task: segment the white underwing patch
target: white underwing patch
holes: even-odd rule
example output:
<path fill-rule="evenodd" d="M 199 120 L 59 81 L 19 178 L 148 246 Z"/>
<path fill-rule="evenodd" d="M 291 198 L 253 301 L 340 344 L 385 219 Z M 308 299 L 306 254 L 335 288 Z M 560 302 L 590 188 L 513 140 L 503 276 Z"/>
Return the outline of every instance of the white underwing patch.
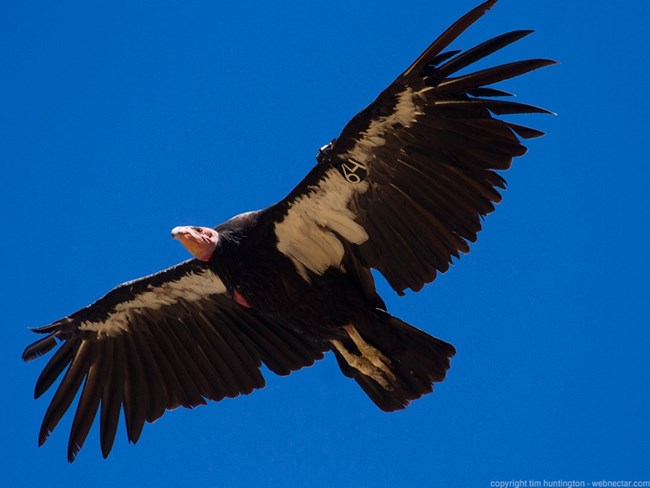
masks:
<path fill-rule="evenodd" d="M 166 282 L 156 286 L 150 285 L 147 290 L 135 296 L 132 300 L 120 303 L 115 307 L 105 320 L 99 322 L 85 321 L 80 324 L 79 329 L 85 331 L 94 331 L 101 335 L 111 336 L 128 330 L 134 318 L 139 314 L 149 311 L 155 311 L 167 306 L 172 306 L 181 299 L 191 303 L 212 294 L 222 294 L 227 292 L 223 282 L 213 273 L 209 269 L 201 272 L 192 272 L 174 281 Z"/>
<path fill-rule="evenodd" d="M 397 127 L 408 128 L 415 124 L 418 116 L 422 114 L 416 103 L 421 94 L 407 86 L 396 97 L 396 101 L 393 111 L 389 115 L 372 120 L 366 130 L 360 134 L 354 146 L 346 153 L 342 167 L 342 173 L 333 168 L 327 171 L 324 177 L 318 184 L 311 188 L 312 192 L 302 195 L 290 204 L 287 217 L 274 227 L 278 241 L 278 250 L 291 259 L 298 272 L 305 279 L 309 281 L 308 270 L 319 275 L 323 274 L 328 267 L 340 267 L 344 252 L 343 245 L 337 235 L 354 244 L 361 244 L 368 240 L 368 235 L 364 228 L 355 221 L 355 216 L 348 206 L 355 194 L 366 192 L 370 186 L 364 175 L 372 162 L 376 149 L 386 144 L 386 134 L 395 132 Z"/>
<path fill-rule="evenodd" d="M 318 184 L 311 188 L 309 193 L 302 195 L 290 203 L 287 215 L 282 222 L 275 224 L 275 231 L 278 242 L 277 247 L 280 252 L 290 258 L 297 271 L 305 280 L 309 281 L 308 270 L 321 276 L 330 267 L 340 268 L 344 253 L 344 246 L 337 234 L 352 244 L 361 244 L 369 238 L 364 228 L 355 221 L 355 214 L 349 209 L 349 203 L 355 193 L 362 193 L 368 190 L 368 183 L 364 181 L 354 185 L 349 183 L 336 168 L 331 168 L 325 174 L 323 178 Z"/>
<path fill-rule="evenodd" d="M 415 123 L 416 117 L 422 113 L 414 102 L 415 98 L 419 96 L 419 92 L 415 92 L 409 87 L 405 87 L 404 91 L 400 92 L 397 96 L 397 102 L 392 113 L 387 116 L 372 120 L 369 125 L 368 129 L 362 133 L 357 142 L 347 153 L 350 159 L 366 164 L 371 157 L 374 150 L 386 144 L 385 133 L 395 133 L 395 126 L 400 125 L 406 128 L 410 127 Z"/>

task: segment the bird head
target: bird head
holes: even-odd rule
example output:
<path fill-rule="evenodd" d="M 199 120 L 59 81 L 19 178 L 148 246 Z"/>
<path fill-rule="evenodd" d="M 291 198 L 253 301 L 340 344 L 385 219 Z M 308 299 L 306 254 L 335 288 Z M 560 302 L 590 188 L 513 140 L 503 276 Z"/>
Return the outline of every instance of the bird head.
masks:
<path fill-rule="evenodd" d="M 182 226 L 172 229 L 171 234 L 173 238 L 179 240 L 183 245 L 193 256 L 202 261 L 206 262 L 210 260 L 218 243 L 219 235 L 217 231 L 211 228 L 192 226 Z"/>

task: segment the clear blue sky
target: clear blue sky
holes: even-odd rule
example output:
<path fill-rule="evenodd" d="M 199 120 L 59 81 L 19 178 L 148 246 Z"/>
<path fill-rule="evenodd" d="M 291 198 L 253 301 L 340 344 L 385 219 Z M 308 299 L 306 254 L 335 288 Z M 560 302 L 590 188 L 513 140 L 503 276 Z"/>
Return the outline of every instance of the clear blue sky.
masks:
<path fill-rule="evenodd" d="M 26 327 L 46 324 L 94 300 L 116 284 L 162 269 L 188 257 L 168 233 L 180 224 L 215 225 L 242 211 L 263 207 L 282 197 L 314 163 L 315 150 L 336 136 L 347 120 L 368 103 L 451 22 L 477 4 L 479 0 L 392 2 L 278 2 L 265 6 L 233 2 L 9 2 L 0 17 L 0 126 L 3 336 L 0 363 L 4 375 L 0 421 L 1 486 L 292 486 L 405 486 L 488 487 L 494 479 L 650 479 L 647 456 L 650 451 L 650 355 L 648 263 L 648 40 L 649 3 L 638 0 L 622 3 L 503 0 L 455 45 L 464 48 L 507 30 L 531 28 L 538 32 L 493 58 L 496 63 L 527 57 L 550 57 L 562 63 L 501 85 L 520 99 L 559 112 L 559 116 L 520 117 L 518 121 L 548 131 L 508 173 L 509 189 L 470 253 L 423 292 L 399 298 L 382 285 L 389 311 L 458 347 L 447 381 L 403 412 L 382 414 L 352 381 L 342 376 L 332 357 L 283 379 L 267 373 L 267 388 L 252 395 L 187 411 L 174 410 L 146 429 L 136 447 L 128 444 L 121 426 L 111 458 L 101 459 L 96 424 L 75 464 L 67 465 L 65 451 L 72 416 L 68 414 L 43 448 L 36 448 L 37 432 L 49 398 L 32 401 L 33 385 L 45 361 L 22 364 L 21 349 L 36 337 Z"/>

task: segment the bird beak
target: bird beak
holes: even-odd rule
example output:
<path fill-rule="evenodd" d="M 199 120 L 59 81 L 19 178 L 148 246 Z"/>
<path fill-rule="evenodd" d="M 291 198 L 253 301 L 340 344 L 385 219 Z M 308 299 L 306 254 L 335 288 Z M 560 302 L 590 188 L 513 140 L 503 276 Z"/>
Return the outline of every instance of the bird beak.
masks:
<path fill-rule="evenodd" d="M 185 226 L 179 226 L 172 229 L 171 234 L 172 238 L 180 240 L 184 235 L 188 234 L 190 228 Z"/>

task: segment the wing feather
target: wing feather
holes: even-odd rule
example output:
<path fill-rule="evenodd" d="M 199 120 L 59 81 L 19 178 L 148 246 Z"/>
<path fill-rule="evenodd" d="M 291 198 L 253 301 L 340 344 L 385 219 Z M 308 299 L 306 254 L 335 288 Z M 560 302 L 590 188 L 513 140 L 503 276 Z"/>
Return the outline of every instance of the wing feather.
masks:
<path fill-rule="evenodd" d="M 146 412 L 146 420 L 152 422 L 163 414 L 166 406 L 171 403 L 165 384 L 165 378 L 162 374 L 149 342 L 150 333 L 149 335 L 146 330 L 135 330 L 131 336 L 135 349 L 138 353 L 144 375 L 144 380 L 147 384 L 149 396 Z"/>
<path fill-rule="evenodd" d="M 128 440 L 133 443 L 137 442 L 141 434 L 147 414 L 147 409 L 149 402 L 149 386 L 146 380 L 142 363 L 140 359 L 139 354 L 134 342 L 133 334 L 125 334 L 124 338 L 126 357 L 126 361 L 125 368 L 127 372 L 125 376 L 124 393 L 124 413 Z"/>
<path fill-rule="evenodd" d="M 34 396 L 35 398 L 39 398 L 45 391 L 47 391 L 60 375 L 64 369 L 68 366 L 80 345 L 80 341 L 67 341 L 59 348 L 44 368 L 36 382 Z"/>
<path fill-rule="evenodd" d="M 532 33 L 532 30 L 519 30 L 500 35 L 482 43 L 460 54 L 444 64 L 432 68 L 427 67 L 422 73 L 427 73 L 427 69 L 431 69 L 433 75 L 430 83 L 438 80 L 442 80 L 452 74 L 482 59 L 516 41 Z M 442 88 L 443 84 L 438 84 Z M 481 83 L 485 85 L 490 83 Z"/>
<path fill-rule="evenodd" d="M 123 400 L 124 366 L 125 362 L 124 353 L 123 336 L 118 336 L 112 341 L 108 341 L 108 346 L 105 353 L 108 360 L 108 367 L 106 380 L 103 387 L 100 417 L 100 442 L 103 457 L 107 458 L 112 448 L 116 434 Z"/>
<path fill-rule="evenodd" d="M 70 365 L 57 389 L 44 417 L 39 434 L 39 445 L 42 445 L 47 439 L 71 404 L 85 376 L 85 370 L 89 361 L 89 353 L 94 347 L 94 343 L 86 341 L 81 343 Z"/>
<path fill-rule="evenodd" d="M 72 463 L 83 445 L 99 407 L 102 393 L 103 382 L 105 378 L 106 356 L 106 342 L 94 344 L 97 360 L 90 365 L 75 414 L 71 429 L 68 446 L 68 461 Z"/>

